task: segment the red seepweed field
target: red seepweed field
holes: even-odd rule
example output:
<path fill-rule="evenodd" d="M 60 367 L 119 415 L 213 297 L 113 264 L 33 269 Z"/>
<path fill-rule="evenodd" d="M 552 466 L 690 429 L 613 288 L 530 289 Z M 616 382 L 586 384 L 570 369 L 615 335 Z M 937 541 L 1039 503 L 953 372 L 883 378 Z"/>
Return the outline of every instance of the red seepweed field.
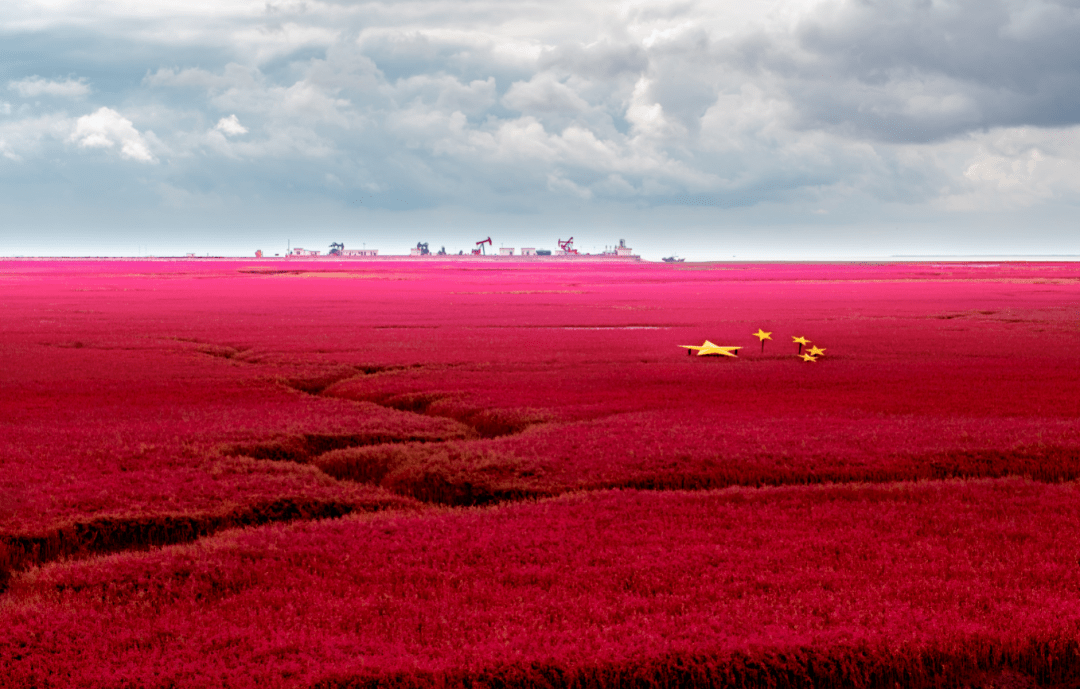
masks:
<path fill-rule="evenodd" d="M 434 261 L 0 261 L 0 354 L 0 685 L 36 687 L 279 687 L 1074 686 L 1080 675 L 1080 263 L 692 264 Z M 697 356 L 682 347 L 705 342 L 740 348 L 737 357 Z M 793 337 L 825 351 L 805 362 Z"/>

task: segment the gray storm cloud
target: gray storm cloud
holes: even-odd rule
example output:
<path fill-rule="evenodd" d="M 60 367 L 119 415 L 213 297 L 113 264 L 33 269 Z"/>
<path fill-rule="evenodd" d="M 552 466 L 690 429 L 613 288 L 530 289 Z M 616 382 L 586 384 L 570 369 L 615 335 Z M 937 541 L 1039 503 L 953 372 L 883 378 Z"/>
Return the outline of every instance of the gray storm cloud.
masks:
<path fill-rule="evenodd" d="M 1080 199 L 1077 125 L 1080 114 L 1080 9 L 1067 2 L 770 2 L 730 8 L 707 2 L 553 3 L 521 6 L 495 2 L 260 3 L 232 0 L 201 8 L 180 2 L 153 3 L 133 12 L 84 0 L 67 0 L 45 6 L 30 1 L 0 8 L 7 43 L 16 57 L 5 69 L 6 92 L 0 113 L 0 175 L 42 180 L 12 203 L 31 203 L 50 192 L 47 170 L 68 159 L 90 206 L 102 198 L 101 175 L 127 181 L 107 189 L 129 189 L 141 223 L 160 205 L 183 215 L 181 199 L 198 198 L 192 208 L 232 208 L 241 219 L 248 204 L 289 203 L 335 209 L 327 215 L 340 224 L 352 213 L 433 213 L 451 207 L 472 217 L 532 218 L 521 226 L 566 224 L 567 212 L 632 224 L 643 218 L 678 218 L 665 234 L 700 238 L 737 220 L 762 227 L 830 219 L 840 227 L 883 215 L 943 228 L 979 211 L 1068 213 Z"/>

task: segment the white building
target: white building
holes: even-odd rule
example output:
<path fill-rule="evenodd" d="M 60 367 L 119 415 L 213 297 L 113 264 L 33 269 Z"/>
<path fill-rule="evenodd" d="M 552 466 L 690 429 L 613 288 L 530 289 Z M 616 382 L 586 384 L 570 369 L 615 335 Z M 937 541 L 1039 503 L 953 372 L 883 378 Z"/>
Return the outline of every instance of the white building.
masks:
<path fill-rule="evenodd" d="M 535 248 L 521 248 L 521 256 L 534 256 L 538 254 Z"/>
<path fill-rule="evenodd" d="M 500 247 L 499 252 L 499 256 L 512 256 L 514 253 L 514 248 L 504 247 Z"/>
<path fill-rule="evenodd" d="M 346 249 L 341 251 L 343 256 L 358 257 L 372 257 L 377 256 L 379 250 L 375 249 L 368 250 L 366 249 Z"/>
<path fill-rule="evenodd" d="M 297 256 L 318 256 L 320 252 L 317 250 L 306 250 L 300 247 L 296 247 L 292 249 L 292 255 Z"/>

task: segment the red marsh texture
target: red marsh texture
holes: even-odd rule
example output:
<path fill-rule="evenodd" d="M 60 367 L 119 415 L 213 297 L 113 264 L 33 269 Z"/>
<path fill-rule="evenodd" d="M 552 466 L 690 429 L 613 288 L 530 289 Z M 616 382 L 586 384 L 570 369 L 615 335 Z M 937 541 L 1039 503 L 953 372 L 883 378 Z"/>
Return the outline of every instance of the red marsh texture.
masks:
<path fill-rule="evenodd" d="M 4 314 L 0 324 L 0 569 L 0 617 L 17 633 L 0 640 L 2 682 L 14 685 L 197 686 L 414 684 L 680 685 L 725 677 L 737 685 L 854 686 L 957 682 L 1007 666 L 1045 681 L 1069 681 L 1076 671 L 1075 484 L 1080 475 L 1079 268 L 1073 264 L 701 265 L 695 264 L 273 261 L 0 261 Z M 424 503 L 471 505 L 617 487 L 708 490 L 734 485 L 745 488 L 703 493 L 601 493 L 483 511 L 445 512 Z M 737 358 L 688 356 L 680 347 L 705 341 L 743 348 Z M 38 566 L 51 561 L 198 539 L 193 546 Z M 826 350 L 815 363 L 797 359 L 794 335 Z M 950 477 L 1030 477 L 985 481 L 940 481 Z M 285 529 L 270 522 L 324 520 Z M 761 352 L 757 328 L 774 333 Z"/>
<path fill-rule="evenodd" d="M 1020 474 L 1051 480 L 1077 476 L 1077 315 L 1078 269 L 1072 264 L 716 265 L 688 268 L 645 264 L 494 264 L 439 262 L 256 262 L 8 261 L 0 266 L 6 300 L 0 340 L 4 355 L 0 519 L 8 533 L 55 530 L 55 525 L 119 512 L 217 510 L 223 502 L 272 500 L 312 491 L 352 489 L 335 483 L 319 488 L 310 472 L 294 473 L 284 489 L 283 468 L 264 463 L 245 475 L 243 487 L 210 471 L 221 453 L 312 462 L 322 451 L 387 441 L 444 440 L 513 434 L 503 438 L 467 442 L 450 454 L 484 466 L 484 476 L 448 476 L 425 469 L 432 448 L 417 448 L 406 479 L 389 482 L 406 494 L 436 495 L 447 481 L 470 484 L 446 494 L 479 502 L 488 486 L 498 495 L 617 485 L 665 487 Z M 676 346 L 705 340 L 744 347 L 739 360 L 690 357 Z M 814 364 L 796 360 L 792 336 L 804 335 L 827 352 Z M 761 327 L 774 333 L 762 354 L 751 334 Z"/>
<path fill-rule="evenodd" d="M 318 451 L 357 444 L 469 437 L 471 430 L 452 420 L 408 414 L 380 406 L 319 398 L 295 388 L 311 388 L 327 371 L 301 361 L 259 362 L 245 349 L 185 337 L 174 329 L 190 319 L 164 305 L 152 306 L 127 302 L 119 285 L 107 289 L 91 279 L 71 281 L 61 273 L 20 289 L 21 280 L 11 278 L 0 340 L 5 364 L 0 403 L 0 540 L 14 549 L 0 559 L 0 570 L 15 561 L 189 538 L 221 527 L 298 516 L 335 516 L 352 511 L 411 505 L 410 501 L 375 488 L 341 483 L 314 469 L 271 462 L 254 462 L 234 455 L 253 454 L 252 447 L 305 446 Z M 145 292 L 155 279 L 125 277 L 120 283 Z"/>
<path fill-rule="evenodd" d="M 1075 681 L 1080 623 L 1080 502 L 1076 487 L 1008 479 L 911 484 L 731 489 L 715 492 L 601 492 L 493 509 L 354 517 L 328 522 L 230 532 L 194 544 L 43 567 L 19 578 L 0 605 L 0 653 L 8 680 L 21 686 L 123 685 L 128 686 L 684 686 L 695 678 L 698 686 L 952 686 L 979 672 L 1012 666 L 1041 681 Z"/>

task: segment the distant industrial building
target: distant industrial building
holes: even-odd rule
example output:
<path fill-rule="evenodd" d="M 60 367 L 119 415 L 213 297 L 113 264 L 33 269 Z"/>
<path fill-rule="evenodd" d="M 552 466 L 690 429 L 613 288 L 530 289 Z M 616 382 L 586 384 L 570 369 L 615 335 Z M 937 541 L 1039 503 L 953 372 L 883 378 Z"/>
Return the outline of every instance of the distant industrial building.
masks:
<path fill-rule="evenodd" d="M 605 247 L 604 255 L 612 256 L 611 255 L 623 257 L 631 257 L 634 255 L 631 248 L 625 245 L 625 240 L 620 239 L 618 245 L 609 250 Z"/>
<path fill-rule="evenodd" d="M 489 237 L 476 242 L 477 247 L 467 254 L 460 252 L 453 255 L 492 256 L 507 258 L 526 257 L 530 258 L 540 257 L 589 258 L 593 259 L 612 258 L 622 258 L 634 260 L 640 260 L 626 244 L 621 238 L 616 246 L 605 246 L 602 253 L 594 254 L 582 253 L 573 246 L 574 238 L 570 237 L 566 240 L 558 239 L 558 250 L 540 249 L 533 247 L 499 247 L 497 255 Z M 345 249 L 343 244 L 336 242 L 331 245 L 331 251 L 325 255 L 327 259 L 342 258 L 373 258 L 380 257 L 379 249 Z M 436 252 L 430 252 L 428 242 L 418 242 L 416 246 L 409 249 L 409 257 L 448 257 L 445 247 Z M 323 257 L 322 251 L 293 247 L 284 255 L 294 257 Z M 380 258 L 390 259 L 404 257 L 384 255 Z M 485 253 L 485 247 L 491 247 L 492 253 Z M 260 252 L 263 257 L 267 254 Z"/>

